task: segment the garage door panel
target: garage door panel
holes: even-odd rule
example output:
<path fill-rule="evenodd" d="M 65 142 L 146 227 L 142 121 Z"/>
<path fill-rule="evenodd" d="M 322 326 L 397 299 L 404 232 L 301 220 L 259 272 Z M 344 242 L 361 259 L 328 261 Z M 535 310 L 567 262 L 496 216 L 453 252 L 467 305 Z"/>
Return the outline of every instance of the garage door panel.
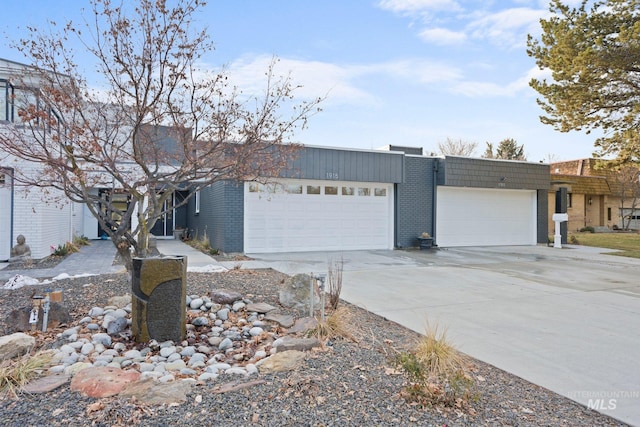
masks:
<path fill-rule="evenodd" d="M 392 184 L 347 183 L 323 181 L 305 181 L 285 180 L 283 188 L 292 183 L 303 186 L 303 194 L 275 194 L 267 196 L 249 191 L 249 184 L 245 185 L 245 252 L 249 253 L 295 251 L 369 249 L 389 249 L 393 248 Z M 386 194 L 381 197 L 373 197 L 375 187 L 386 189 Z M 338 195 L 324 194 L 326 186 L 337 187 Z M 320 194 L 308 194 L 308 188 L 320 187 Z M 346 190 L 343 196 L 342 187 L 354 187 L 353 193 Z M 370 189 L 361 193 L 368 195 L 358 195 L 358 187 Z"/>
<path fill-rule="evenodd" d="M 536 244 L 536 192 L 531 190 L 481 189 L 476 188 L 438 187 L 437 192 L 437 214 L 436 239 L 439 246 L 447 247 L 458 246 L 524 245 Z"/>

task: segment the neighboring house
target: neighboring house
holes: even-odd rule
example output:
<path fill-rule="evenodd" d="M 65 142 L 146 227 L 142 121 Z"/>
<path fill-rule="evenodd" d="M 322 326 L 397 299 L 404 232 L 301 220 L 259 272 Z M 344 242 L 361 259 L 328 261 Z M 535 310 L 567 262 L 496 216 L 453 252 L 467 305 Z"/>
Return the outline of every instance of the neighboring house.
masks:
<path fill-rule="evenodd" d="M 567 212 L 569 217 L 568 231 L 578 231 L 585 227 L 591 227 L 624 228 L 623 218 L 630 219 L 629 228 L 634 229 L 640 229 L 640 209 L 633 209 L 632 204 L 634 195 L 633 183 L 625 184 L 620 173 L 596 167 L 598 159 L 580 159 L 569 161 L 552 163 L 550 166 L 552 186 L 549 195 L 549 233 L 553 234 L 554 223 L 550 219 L 555 210 L 555 191 L 561 187 L 567 188 Z M 624 208 L 622 205 L 624 195 Z"/>
<path fill-rule="evenodd" d="M 24 235 L 34 258 L 43 258 L 51 254 L 53 248 L 73 239 L 74 235 L 82 234 L 83 206 L 74 203 L 54 201 L 60 195 L 53 191 L 46 192 L 37 188 L 26 188 L 13 181 L 14 171 L 17 167 L 36 167 L 6 156 L 0 151 L 0 261 L 10 258 L 10 250 L 19 234 Z M 15 99 L 22 89 L 11 82 L 10 77 L 16 73 L 24 73 L 27 69 L 26 65 L 0 59 L 0 132 L 5 131 L 5 126 L 20 126 L 20 119 L 15 103 Z"/>
<path fill-rule="evenodd" d="M 533 245 L 547 242 L 547 194 L 549 190 L 549 166 L 544 164 L 447 156 L 443 158 L 406 154 L 401 151 L 361 150 L 315 147 L 304 147 L 292 167 L 274 184 L 263 185 L 255 182 L 220 182 L 201 192 L 189 202 L 187 223 L 192 235 L 203 236 L 205 232 L 212 246 L 226 252 L 265 253 L 270 252 L 405 248 L 417 246 L 417 237 L 423 232 L 431 233 L 439 247 L 514 245 Z M 390 148 L 403 151 L 402 146 Z"/>

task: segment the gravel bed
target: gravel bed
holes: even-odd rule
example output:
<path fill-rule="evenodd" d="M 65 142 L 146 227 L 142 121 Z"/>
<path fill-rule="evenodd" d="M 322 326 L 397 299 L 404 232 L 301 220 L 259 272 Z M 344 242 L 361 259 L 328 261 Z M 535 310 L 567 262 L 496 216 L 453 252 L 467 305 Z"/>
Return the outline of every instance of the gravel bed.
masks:
<path fill-rule="evenodd" d="M 488 425 L 495 426 L 620 426 L 624 424 L 582 406 L 566 398 L 482 362 L 473 360 L 472 374 L 479 398 L 467 411 L 437 407 L 423 408 L 408 403 L 399 395 L 406 378 L 393 370 L 392 356 L 396 350 L 408 348 L 418 339 L 418 334 L 360 308 L 341 302 L 353 311 L 353 331 L 358 339 L 357 343 L 341 340 L 330 341 L 322 350 L 309 352 L 304 367 L 299 371 L 258 376 L 263 383 L 228 393 L 213 393 L 215 387 L 231 380 L 221 377 L 214 381 L 192 386 L 187 402 L 180 405 L 147 406 L 115 397 L 100 400 L 100 406 L 95 406 L 96 400 L 71 391 L 68 384 L 44 395 L 21 394 L 17 400 L 3 397 L 0 424 L 4 426 L 121 426 L 128 425 L 157 426 L 253 425 L 258 426 L 398 426 L 403 425 L 438 426 Z M 278 307 L 278 288 L 287 276 L 272 270 L 247 271 L 236 270 L 225 273 L 188 273 L 188 294 L 207 295 L 210 290 L 220 288 L 236 290 L 255 302 L 265 302 Z M 56 282 L 56 287 L 63 288 L 63 300 L 75 320 L 82 318 L 91 307 L 104 305 L 109 297 L 130 293 L 129 275 L 119 274 L 72 279 Z M 12 308 L 28 306 L 34 287 L 25 287 L 15 290 L 0 290 L 0 331 L 6 327 L 5 319 Z M 256 377 L 250 377 L 239 381 L 255 381 Z"/>

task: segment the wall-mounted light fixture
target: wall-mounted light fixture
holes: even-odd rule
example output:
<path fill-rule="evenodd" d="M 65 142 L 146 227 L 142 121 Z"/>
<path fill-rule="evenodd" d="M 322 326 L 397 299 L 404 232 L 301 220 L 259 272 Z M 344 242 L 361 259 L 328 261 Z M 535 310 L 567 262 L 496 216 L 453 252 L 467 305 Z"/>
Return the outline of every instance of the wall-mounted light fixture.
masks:
<path fill-rule="evenodd" d="M 591 205 L 592 205 L 592 197 L 589 197 L 588 200 L 588 204 Z"/>

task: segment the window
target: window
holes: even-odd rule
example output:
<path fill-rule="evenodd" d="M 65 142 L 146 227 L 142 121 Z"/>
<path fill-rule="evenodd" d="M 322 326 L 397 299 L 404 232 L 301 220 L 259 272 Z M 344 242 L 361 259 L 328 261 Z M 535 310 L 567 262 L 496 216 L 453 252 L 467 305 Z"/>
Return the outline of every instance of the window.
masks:
<path fill-rule="evenodd" d="M 262 189 L 262 185 L 259 183 L 255 182 L 251 182 L 249 185 L 249 192 L 254 193 L 260 192 Z"/>
<path fill-rule="evenodd" d="M 292 194 L 302 194 L 302 185 L 288 185 L 287 190 L 286 188 L 287 193 Z"/>
<path fill-rule="evenodd" d="M 338 193 L 338 187 L 334 186 L 325 186 L 325 195 L 337 195 Z"/>
<path fill-rule="evenodd" d="M 607 220 L 610 221 L 612 220 L 612 211 L 611 207 L 608 207 L 607 210 Z"/>
<path fill-rule="evenodd" d="M 360 187 L 358 189 L 358 196 L 370 196 L 371 191 L 370 188 L 366 188 Z"/>
<path fill-rule="evenodd" d="M 572 206 L 572 193 L 567 193 L 567 208 L 571 208 Z"/>
<path fill-rule="evenodd" d="M 13 107 L 12 99 L 13 93 L 13 88 L 11 84 L 6 80 L 2 79 L 0 82 L 0 95 L 1 99 L 0 104 L 0 121 L 12 121 L 12 114 L 11 114 Z"/>
<path fill-rule="evenodd" d="M 195 214 L 199 214 L 200 212 L 200 200 L 201 200 L 200 196 L 200 192 L 199 190 L 195 192 L 194 200 L 195 204 Z"/>
<path fill-rule="evenodd" d="M 375 188 L 374 191 L 374 196 L 379 197 L 386 197 L 386 188 Z"/>
<path fill-rule="evenodd" d="M 5 185 L 6 183 L 6 175 L 4 174 L 0 174 L 0 185 Z"/>
<path fill-rule="evenodd" d="M 342 187 L 342 195 L 345 196 L 353 196 L 354 194 L 354 187 Z"/>
<path fill-rule="evenodd" d="M 320 186 L 317 186 L 307 185 L 307 194 L 319 195 L 320 193 Z"/>

